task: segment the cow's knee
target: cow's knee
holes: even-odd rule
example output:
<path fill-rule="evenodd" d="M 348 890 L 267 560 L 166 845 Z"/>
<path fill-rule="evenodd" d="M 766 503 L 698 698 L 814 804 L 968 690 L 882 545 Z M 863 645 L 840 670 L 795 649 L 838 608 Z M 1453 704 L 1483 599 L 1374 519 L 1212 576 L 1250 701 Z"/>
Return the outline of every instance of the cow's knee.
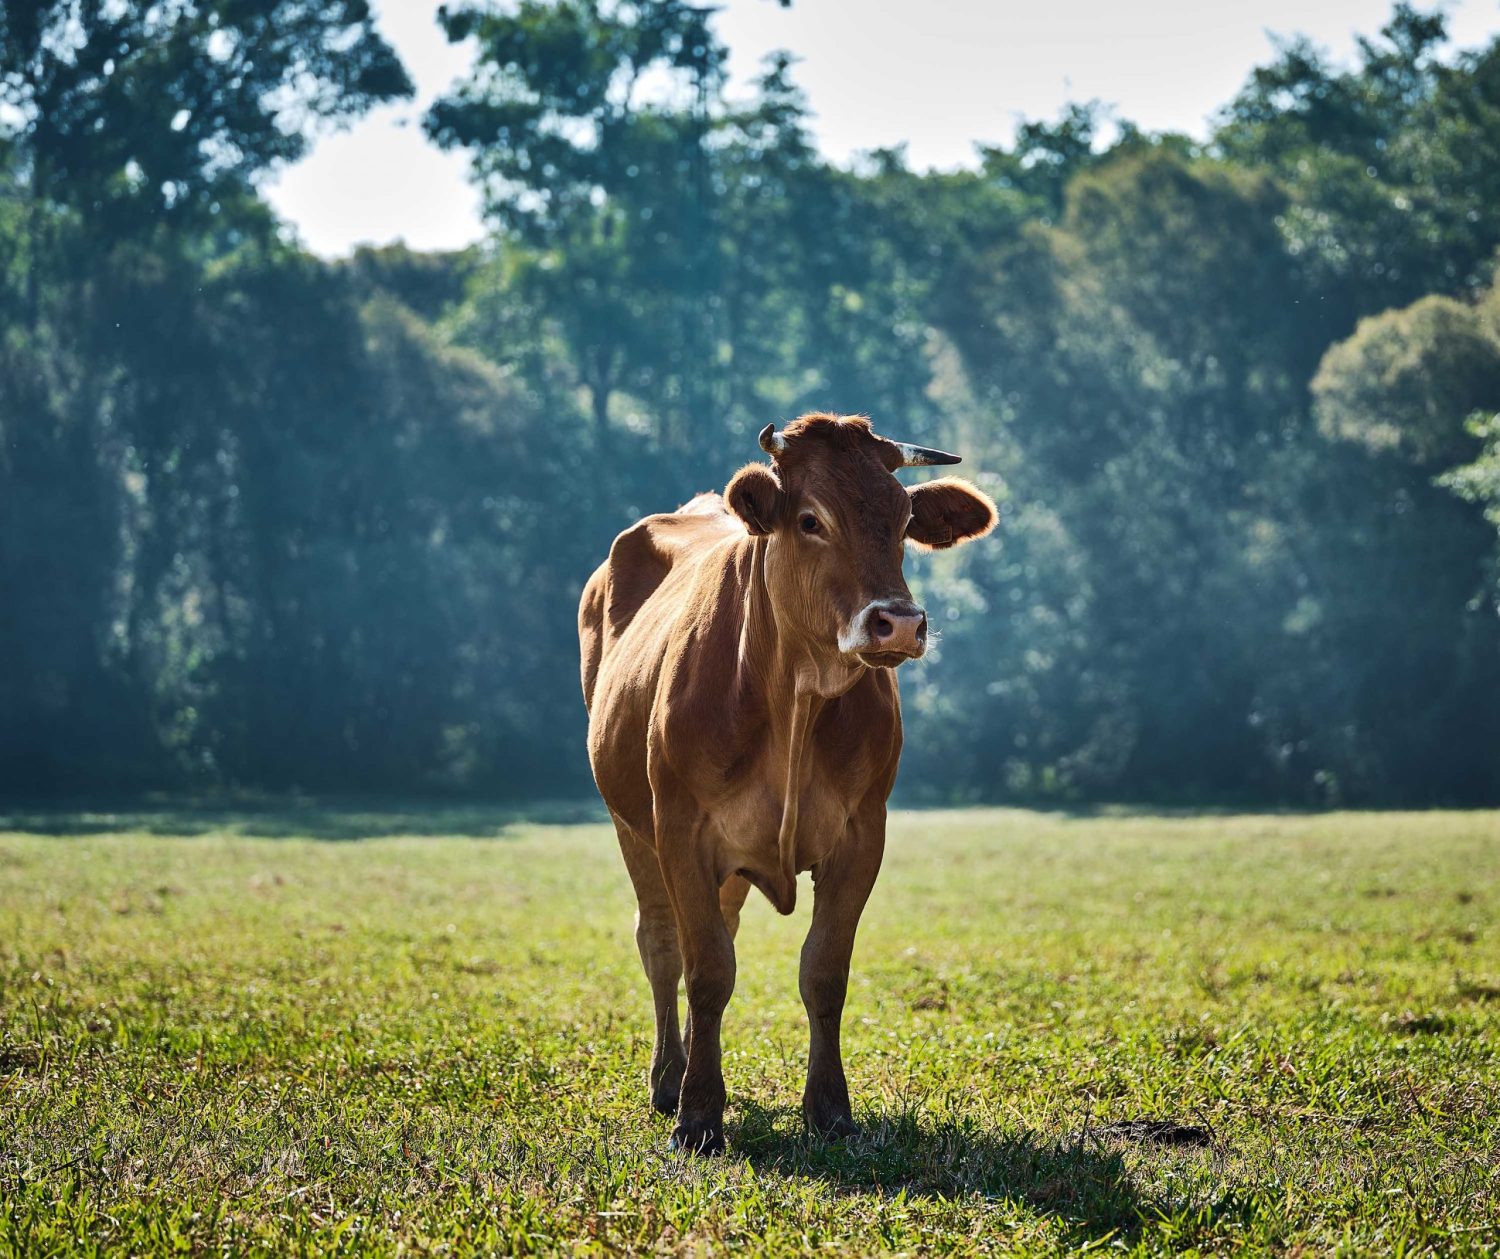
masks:
<path fill-rule="evenodd" d="M 638 912 L 635 935 L 637 946 L 649 978 L 654 982 L 662 981 L 675 983 L 681 976 L 682 967 L 675 926 L 670 920 L 644 916 Z"/>
<path fill-rule="evenodd" d="M 799 985 L 804 1005 L 810 1016 L 817 1018 L 833 1016 L 842 1012 L 847 993 L 847 969 L 843 967 L 823 967 L 814 962 L 803 966 L 800 976 Z"/>
<path fill-rule="evenodd" d="M 688 999 L 691 1008 L 712 1014 L 722 1012 L 731 998 L 735 984 L 735 968 L 719 965 L 697 966 L 687 976 Z"/>

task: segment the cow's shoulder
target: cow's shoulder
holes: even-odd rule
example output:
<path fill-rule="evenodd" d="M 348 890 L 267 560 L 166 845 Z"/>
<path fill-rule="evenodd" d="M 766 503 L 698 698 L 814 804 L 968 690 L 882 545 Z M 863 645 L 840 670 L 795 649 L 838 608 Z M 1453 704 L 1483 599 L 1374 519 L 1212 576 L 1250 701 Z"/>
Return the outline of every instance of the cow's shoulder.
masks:
<path fill-rule="evenodd" d="M 612 545 L 607 563 L 608 577 L 604 613 L 611 638 L 620 637 L 642 607 L 676 569 L 697 559 L 715 544 L 744 533 L 743 525 L 727 511 L 719 494 L 701 494 L 675 512 L 649 515 L 617 536 Z"/>

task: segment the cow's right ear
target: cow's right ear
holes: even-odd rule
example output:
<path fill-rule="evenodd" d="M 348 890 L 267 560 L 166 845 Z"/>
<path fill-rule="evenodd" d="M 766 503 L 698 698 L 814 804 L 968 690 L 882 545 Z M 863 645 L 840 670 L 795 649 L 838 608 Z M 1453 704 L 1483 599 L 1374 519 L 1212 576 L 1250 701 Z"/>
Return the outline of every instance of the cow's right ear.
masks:
<path fill-rule="evenodd" d="M 772 469 L 762 463 L 751 463 L 740 469 L 729 482 L 724 496 L 729 507 L 744 523 L 748 531 L 755 536 L 765 536 L 771 532 L 781 512 L 783 493 L 780 483 Z"/>

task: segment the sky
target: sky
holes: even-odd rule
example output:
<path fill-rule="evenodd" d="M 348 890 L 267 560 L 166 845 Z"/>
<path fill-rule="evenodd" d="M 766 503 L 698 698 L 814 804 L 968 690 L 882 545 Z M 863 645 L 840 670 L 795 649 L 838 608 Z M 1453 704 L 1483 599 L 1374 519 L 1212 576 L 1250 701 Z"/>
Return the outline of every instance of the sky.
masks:
<path fill-rule="evenodd" d="M 769 51 L 784 47 L 799 59 L 794 75 L 815 114 L 812 130 L 824 154 L 842 162 L 872 148 L 903 144 L 916 168 L 974 165 L 976 142 L 1007 143 L 1022 119 L 1054 118 L 1068 101 L 1100 100 L 1144 128 L 1205 135 L 1208 119 L 1272 53 L 1274 35 L 1305 34 L 1340 60 L 1352 58 L 1357 34 L 1374 34 L 1389 16 L 1392 0 L 1046 0 L 796 0 L 788 10 L 773 0 L 721 0 L 716 30 L 729 47 L 732 90 L 746 88 Z M 466 156 L 439 151 L 423 137 L 419 121 L 427 106 L 472 66 L 472 49 L 448 44 L 435 22 L 436 0 L 374 0 L 379 27 L 406 64 L 418 91 L 414 101 L 378 109 L 345 131 L 320 136 L 304 159 L 272 176 L 265 193 L 307 248 L 328 256 L 346 255 L 356 244 L 402 240 L 417 249 L 459 248 L 482 237 L 478 195 L 468 184 Z M 1444 6 L 1455 46 L 1477 46 L 1500 34 L 1498 0 L 1456 0 Z"/>

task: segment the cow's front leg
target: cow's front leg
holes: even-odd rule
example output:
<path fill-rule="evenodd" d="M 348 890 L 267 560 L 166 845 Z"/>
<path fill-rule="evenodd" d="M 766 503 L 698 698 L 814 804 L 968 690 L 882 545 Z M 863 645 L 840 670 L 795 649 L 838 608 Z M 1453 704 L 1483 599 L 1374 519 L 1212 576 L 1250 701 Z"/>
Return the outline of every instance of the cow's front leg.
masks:
<path fill-rule="evenodd" d="M 832 854 L 814 870 L 814 906 L 812 924 L 801 953 L 800 988 L 810 1025 L 809 1068 L 802 1106 L 807 1125 L 814 1133 L 834 1139 L 860 1133 L 853 1120 L 841 1053 L 841 1025 L 851 955 L 858 923 L 880 867 L 884 843 L 885 813 L 883 804 L 867 811 L 864 821 L 856 820 Z"/>
<path fill-rule="evenodd" d="M 734 988 L 736 964 L 732 939 L 721 908 L 717 883 L 710 872 L 696 861 L 682 865 L 662 863 L 677 919 L 679 945 L 685 970 L 688 1007 L 687 1061 L 672 1140 L 673 1147 L 697 1153 L 716 1154 L 724 1150 L 723 1116 L 726 1094 L 722 1072 L 720 1034 L 722 1015 Z"/>

